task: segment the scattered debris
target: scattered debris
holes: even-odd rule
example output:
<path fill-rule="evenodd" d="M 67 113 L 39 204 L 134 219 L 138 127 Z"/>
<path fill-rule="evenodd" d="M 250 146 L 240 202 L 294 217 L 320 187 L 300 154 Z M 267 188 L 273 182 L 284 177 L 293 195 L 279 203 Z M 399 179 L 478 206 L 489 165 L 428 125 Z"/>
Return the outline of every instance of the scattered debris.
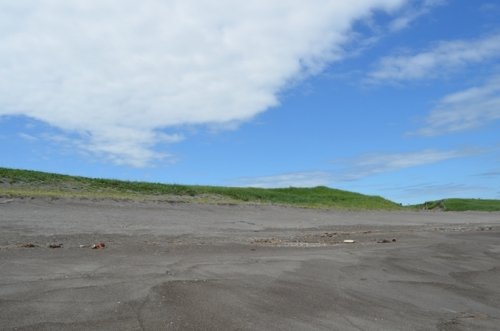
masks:
<path fill-rule="evenodd" d="M 355 243 L 355 240 L 349 239 L 347 239 L 342 242 L 344 243 Z"/>
<path fill-rule="evenodd" d="M 59 244 L 49 244 L 48 247 L 51 248 L 62 248 L 63 244 L 61 243 Z"/>
<path fill-rule="evenodd" d="M 280 247 L 323 247 L 328 245 L 326 243 L 316 242 L 309 242 L 302 240 L 294 240 L 290 239 L 290 240 L 274 238 L 275 237 L 268 239 L 256 239 L 251 242 L 254 244 L 267 246 Z"/>
<path fill-rule="evenodd" d="M 38 247 L 37 245 L 30 243 L 26 243 L 22 244 L 18 244 L 17 246 L 23 248 L 31 248 Z"/>
<path fill-rule="evenodd" d="M 271 238 L 269 239 L 255 239 L 253 242 L 253 243 L 258 244 L 277 244 L 281 242 L 281 240 L 275 238 Z"/>
<path fill-rule="evenodd" d="M 324 243 L 320 243 L 302 242 L 297 241 L 295 242 L 283 242 L 277 245 L 277 247 L 304 247 L 308 248 L 319 247 L 324 247 L 328 245 Z"/>
<path fill-rule="evenodd" d="M 90 247 L 93 249 L 101 249 L 105 248 L 105 244 L 103 243 L 96 243 L 98 244 L 94 244 Z"/>
<path fill-rule="evenodd" d="M 338 234 L 336 233 L 338 232 L 328 233 L 330 232 L 326 232 L 322 235 L 320 236 L 323 237 L 330 237 L 330 238 Z"/>
<path fill-rule="evenodd" d="M 396 242 L 396 239 L 389 240 L 387 239 L 381 239 L 383 240 L 378 240 L 377 243 L 387 243 Z"/>

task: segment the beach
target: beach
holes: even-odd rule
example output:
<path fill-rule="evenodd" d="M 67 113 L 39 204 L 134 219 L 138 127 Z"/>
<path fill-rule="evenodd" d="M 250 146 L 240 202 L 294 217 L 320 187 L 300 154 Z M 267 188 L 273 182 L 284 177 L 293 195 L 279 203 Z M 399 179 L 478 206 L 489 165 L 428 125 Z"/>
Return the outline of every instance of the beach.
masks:
<path fill-rule="evenodd" d="M 251 204 L 209 204 L 101 199 L 25 198 L 1 198 L 0 206 L 0 329 L 6 330 L 498 330 L 500 319 L 500 212 L 369 211 L 325 210 Z"/>

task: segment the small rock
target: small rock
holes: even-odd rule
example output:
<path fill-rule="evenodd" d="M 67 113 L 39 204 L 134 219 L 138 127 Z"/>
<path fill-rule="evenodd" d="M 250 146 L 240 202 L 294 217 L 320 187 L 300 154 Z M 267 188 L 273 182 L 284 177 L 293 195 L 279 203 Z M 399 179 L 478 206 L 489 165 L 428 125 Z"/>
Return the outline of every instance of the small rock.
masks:
<path fill-rule="evenodd" d="M 342 241 L 345 243 L 355 243 L 355 240 L 348 239 L 346 240 Z"/>
<path fill-rule="evenodd" d="M 62 248 L 63 244 L 62 243 L 60 244 L 49 244 L 48 247 L 51 248 Z"/>

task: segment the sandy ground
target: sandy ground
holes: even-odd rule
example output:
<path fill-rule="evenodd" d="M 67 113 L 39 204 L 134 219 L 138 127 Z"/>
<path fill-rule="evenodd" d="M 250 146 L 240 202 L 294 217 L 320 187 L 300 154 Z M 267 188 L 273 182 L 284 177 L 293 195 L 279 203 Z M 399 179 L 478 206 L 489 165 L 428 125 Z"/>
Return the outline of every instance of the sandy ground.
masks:
<path fill-rule="evenodd" d="M 75 200 L 21 199 L 0 199 L 0 330 L 500 330 L 500 213 L 386 212 L 347 212 L 310 210 L 269 206 L 231 206 Z M 92 249 L 87 246 L 99 242 L 107 244 L 105 249 Z M 62 244 L 62 248 L 48 248 L 49 244 Z M 343 244 L 344 239 L 356 240 L 354 244 Z"/>

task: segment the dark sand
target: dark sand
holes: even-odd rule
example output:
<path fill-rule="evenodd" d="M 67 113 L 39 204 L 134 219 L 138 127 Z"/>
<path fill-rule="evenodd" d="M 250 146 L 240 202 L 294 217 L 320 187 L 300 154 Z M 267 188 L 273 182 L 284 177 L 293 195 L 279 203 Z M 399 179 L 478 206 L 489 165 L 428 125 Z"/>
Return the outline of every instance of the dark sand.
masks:
<path fill-rule="evenodd" d="M 30 199 L 0 199 L 0 330 L 500 330 L 500 213 L 386 212 L 353 212 L 323 211 L 267 206 L 229 206 L 101 201 Z M 105 242 L 106 249 L 79 248 L 98 242 Z M 344 239 L 355 239 L 355 244 L 343 244 Z M 48 248 L 49 244 L 63 244 L 62 248 Z M 384 238 L 390 243 L 376 243 Z M 20 247 L 30 243 L 37 247 Z"/>

